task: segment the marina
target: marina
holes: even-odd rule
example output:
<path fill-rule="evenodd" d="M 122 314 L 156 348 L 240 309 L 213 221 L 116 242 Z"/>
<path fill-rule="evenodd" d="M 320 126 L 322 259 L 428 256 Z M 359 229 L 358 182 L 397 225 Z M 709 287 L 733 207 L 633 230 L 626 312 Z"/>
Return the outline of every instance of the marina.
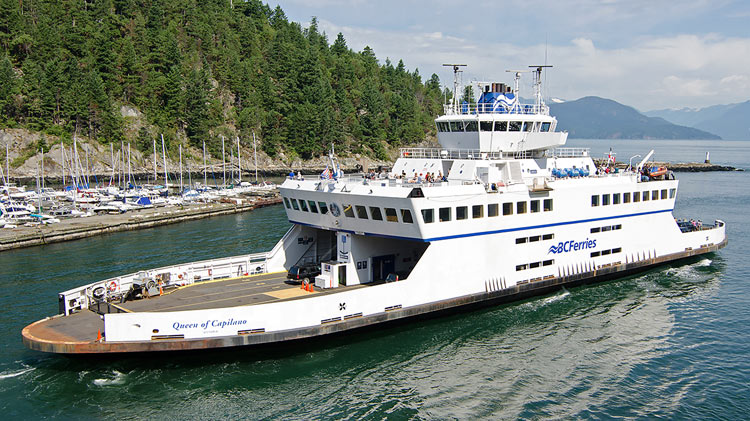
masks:
<path fill-rule="evenodd" d="M 441 148 L 405 148 L 389 173 L 346 176 L 330 153 L 330 166 L 316 179 L 290 175 L 279 188 L 291 227 L 270 251 L 147 269 L 59 292 L 59 314 L 28 325 L 23 331 L 24 344 L 34 350 L 66 354 L 147 352 L 210 349 L 286 342 L 338 333 L 407 319 L 499 304 L 575 286 L 631 275 L 660 265 L 714 252 L 727 244 L 724 221 L 686 225 L 672 216 L 679 183 L 668 169 L 650 164 L 653 150 L 622 172 L 609 166 L 617 160 L 611 151 L 605 167 L 595 164 L 588 148 L 563 148 L 568 133 L 555 131 L 557 120 L 550 116 L 541 96 L 542 66 L 533 70 L 536 103 L 523 105 L 518 101 L 520 72 L 516 72 L 514 87 L 499 83 L 485 84 L 477 104 L 446 104 L 444 115 L 435 119 Z M 309 295 L 281 284 L 272 274 L 290 272 L 296 267 L 310 267 L 299 287 Z M 500 259 L 488 251 L 506 251 Z M 250 284 L 256 275 L 263 283 Z M 256 293 L 241 293 L 258 286 Z"/>

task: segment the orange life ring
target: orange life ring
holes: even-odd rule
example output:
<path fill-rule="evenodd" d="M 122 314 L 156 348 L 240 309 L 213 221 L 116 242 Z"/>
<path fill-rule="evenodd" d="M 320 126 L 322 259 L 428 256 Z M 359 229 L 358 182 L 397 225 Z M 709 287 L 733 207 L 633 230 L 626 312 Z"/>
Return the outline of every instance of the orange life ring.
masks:
<path fill-rule="evenodd" d="M 208 271 L 208 276 L 212 276 L 212 269 L 209 268 Z"/>
<path fill-rule="evenodd" d="M 108 285 L 108 289 L 110 292 L 114 292 L 118 289 L 118 285 L 116 281 L 111 281 Z"/>

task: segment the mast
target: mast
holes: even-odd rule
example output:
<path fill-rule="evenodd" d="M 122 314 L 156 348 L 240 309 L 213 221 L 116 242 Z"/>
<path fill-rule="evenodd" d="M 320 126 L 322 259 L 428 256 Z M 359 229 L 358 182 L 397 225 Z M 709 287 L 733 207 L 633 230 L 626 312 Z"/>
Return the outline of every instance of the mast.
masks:
<path fill-rule="evenodd" d="M 222 157 L 223 177 L 223 186 L 226 187 L 226 172 L 225 151 L 225 144 L 224 137 L 222 134 L 221 139 L 222 137 Z"/>
<path fill-rule="evenodd" d="M 90 171 L 88 147 L 88 143 L 85 146 L 85 153 L 86 167 L 85 172 L 86 188 L 90 188 L 90 181 L 89 177 Z"/>
<path fill-rule="evenodd" d="M 182 158 L 182 146 L 180 142 L 179 147 L 179 162 L 180 182 L 180 194 L 182 194 L 183 190 L 183 177 Z"/>
<path fill-rule="evenodd" d="M 10 176 L 9 169 L 9 143 L 6 142 L 6 177 L 7 181 L 6 182 L 6 186 L 10 183 L 9 174 Z"/>
<path fill-rule="evenodd" d="M 233 166 L 234 162 L 233 157 L 233 148 L 230 148 L 230 165 L 231 173 L 230 177 L 232 178 L 232 182 L 234 185 L 234 171 Z"/>
<path fill-rule="evenodd" d="M 77 137 L 78 136 L 74 135 L 74 142 L 73 155 L 71 159 L 72 164 L 74 171 L 73 176 L 72 174 L 73 180 L 73 184 L 76 190 L 78 189 L 79 180 L 78 177 L 77 153 Z"/>
<path fill-rule="evenodd" d="M 65 185 L 65 159 L 64 148 L 64 144 L 61 139 L 61 168 L 62 182 L 63 188 Z"/>
<path fill-rule="evenodd" d="M 253 143 L 254 151 L 255 171 L 255 181 L 257 185 L 258 180 L 258 176 L 257 157 L 257 152 L 256 139 L 254 131 L 253 132 Z"/>
<path fill-rule="evenodd" d="M 206 158 L 205 139 L 203 142 L 203 154 L 204 180 L 204 186 L 203 184 L 204 190 L 207 186 L 207 175 L 206 162 Z"/>
<path fill-rule="evenodd" d="M 237 137 L 237 141 L 238 157 L 238 182 L 241 182 L 241 161 L 240 154 L 241 156 L 240 149 L 240 142 L 239 137 Z"/>
<path fill-rule="evenodd" d="M 463 72 L 459 67 L 466 67 L 466 64 L 443 64 L 443 66 L 448 67 L 452 67 L 454 75 L 454 82 L 452 103 L 451 106 L 453 113 L 458 113 L 458 95 L 459 77 L 459 73 Z"/>
<path fill-rule="evenodd" d="M 41 187 L 43 190 L 44 186 L 44 151 L 42 146 L 41 151 Z"/>
<path fill-rule="evenodd" d="M 167 188 L 168 182 L 167 164 L 166 161 L 165 143 L 164 141 L 163 134 L 161 134 L 162 148 L 163 156 L 164 170 L 165 184 L 165 188 L 168 192 L 168 186 Z"/>
<path fill-rule="evenodd" d="M 115 169 L 115 165 L 113 149 L 113 145 L 114 144 L 110 143 L 111 155 L 111 167 L 112 173 L 109 185 L 111 188 L 111 186 L 114 181 L 115 173 L 114 174 Z"/>
<path fill-rule="evenodd" d="M 153 139 L 153 156 L 154 176 L 154 184 L 156 184 L 158 176 L 157 173 L 157 162 L 156 153 L 157 155 L 155 139 Z"/>
<path fill-rule="evenodd" d="M 131 181 L 132 176 L 131 157 L 131 150 L 130 143 L 128 143 L 128 184 L 132 184 Z"/>

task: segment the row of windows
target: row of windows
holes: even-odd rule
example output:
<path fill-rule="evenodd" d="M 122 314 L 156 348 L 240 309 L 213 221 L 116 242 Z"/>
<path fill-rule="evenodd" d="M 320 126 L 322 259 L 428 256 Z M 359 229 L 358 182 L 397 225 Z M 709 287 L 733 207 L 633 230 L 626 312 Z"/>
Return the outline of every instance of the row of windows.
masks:
<path fill-rule="evenodd" d="M 676 189 L 673 188 L 668 190 L 667 189 L 648 191 L 629 193 L 631 192 L 596 195 L 591 195 L 591 207 L 602 206 L 630 203 L 632 197 L 632 202 L 638 202 L 642 201 L 671 199 L 675 197 L 676 193 Z"/>
<path fill-rule="evenodd" d="M 360 219 L 370 219 L 381 221 L 385 220 L 389 222 L 399 222 L 398 214 L 400 213 L 402 223 L 413 223 L 414 221 L 410 210 L 401 208 L 399 212 L 396 208 L 389 208 L 369 207 L 369 217 L 368 214 L 368 208 L 364 206 L 358 205 L 343 204 L 343 212 L 346 217 L 352 218 L 356 217 Z M 325 202 L 317 202 L 310 200 L 298 200 L 294 198 L 289 199 L 284 197 L 285 206 L 289 209 L 300 210 L 304 212 L 308 212 L 324 214 L 328 213 L 328 207 Z M 332 204 L 331 208 L 337 205 Z"/>
<path fill-rule="evenodd" d="M 617 224 L 617 225 L 598 227 L 591 228 L 590 232 L 593 233 L 605 232 L 622 229 L 622 225 L 621 224 Z"/>
<path fill-rule="evenodd" d="M 298 202 L 297 199 L 292 198 L 291 200 L 285 197 L 283 198 L 286 208 L 292 208 L 295 210 L 301 210 L 307 212 L 326 214 L 328 212 L 328 208 L 325 202 L 317 202 L 317 206 L 315 201 L 311 200 L 306 201 L 301 199 Z"/>
<path fill-rule="evenodd" d="M 537 268 L 541 266 L 550 266 L 554 264 L 554 260 L 547 260 L 543 261 L 526 264 L 518 265 L 516 267 L 516 271 L 520 271 L 528 269 L 532 269 Z"/>
<path fill-rule="evenodd" d="M 619 246 L 618 248 L 614 248 L 612 249 L 599 251 L 591 252 L 591 258 L 596 257 L 608 255 L 612 254 L 616 254 L 621 252 L 621 248 Z"/>
<path fill-rule="evenodd" d="M 551 234 L 546 234 L 527 237 L 524 237 L 516 238 L 515 242 L 516 244 L 520 244 L 536 242 L 541 241 L 550 240 L 554 238 L 554 234 L 550 233 Z"/>
<path fill-rule="evenodd" d="M 535 213 L 542 211 L 547 212 L 553 210 L 553 199 L 544 199 L 543 201 L 537 200 L 515 202 L 515 207 L 513 202 L 502 203 L 502 215 L 513 215 L 515 209 L 515 214 L 524 214 L 528 212 Z M 438 222 L 445 222 L 453 220 L 453 208 L 448 207 L 438 209 Z M 466 206 L 460 206 L 455 208 L 455 220 L 464 220 L 469 219 L 469 208 Z M 484 205 L 475 205 L 471 207 L 471 219 L 483 218 L 485 214 L 485 209 Z M 424 223 L 431 223 L 435 222 L 435 209 L 424 209 L 421 211 Z M 488 204 L 486 209 L 487 217 L 495 217 L 499 215 L 499 204 Z"/>
<path fill-rule="evenodd" d="M 511 121 L 495 121 L 493 126 L 493 121 L 453 121 L 449 122 L 438 122 L 437 127 L 439 132 L 475 132 L 479 131 L 486 132 L 508 132 L 529 132 L 534 131 L 549 132 L 551 128 L 551 122 L 533 122 Z"/>

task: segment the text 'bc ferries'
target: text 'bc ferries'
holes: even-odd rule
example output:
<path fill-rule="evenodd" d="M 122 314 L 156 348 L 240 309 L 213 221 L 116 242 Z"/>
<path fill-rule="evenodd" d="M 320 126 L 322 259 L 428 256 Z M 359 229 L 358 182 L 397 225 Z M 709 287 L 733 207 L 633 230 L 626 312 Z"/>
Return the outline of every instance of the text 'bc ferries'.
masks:
<path fill-rule="evenodd" d="M 568 133 L 556 130 L 557 120 L 550 115 L 541 95 L 542 67 L 532 67 L 534 104 L 519 102 L 519 70 L 513 87 L 500 83 L 478 83 L 482 95 L 473 103 L 451 101 L 436 122 L 440 148 L 403 148 L 390 173 L 344 176 L 331 153 L 330 166 L 320 177 L 290 178 L 279 187 L 291 228 L 270 251 L 146 270 L 101 281 L 59 293 L 59 314 L 28 325 L 23 331 L 23 342 L 33 350 L 71 354 L 192 350 L 277 343 L 348 331 L 388 322 L 505 302 L 585 283 L 616 278 L 668 262 L 718 250 L 726 244 L 725 223 L 685 224 L 672 216 L 679 182 L 667 171 L 648 167 L 649 156 L 625 170 L 597 169 L 587 149 L 563 148 Z"/>

